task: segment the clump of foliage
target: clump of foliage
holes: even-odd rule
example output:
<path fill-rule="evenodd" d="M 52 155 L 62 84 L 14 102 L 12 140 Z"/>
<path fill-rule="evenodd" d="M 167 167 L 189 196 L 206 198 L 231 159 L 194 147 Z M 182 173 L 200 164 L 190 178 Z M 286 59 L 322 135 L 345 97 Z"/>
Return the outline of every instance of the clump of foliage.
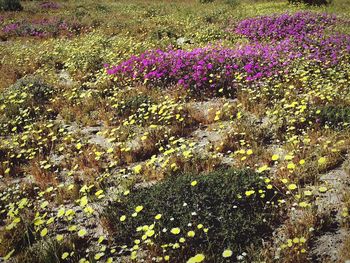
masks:
<path fill-rule="evenodd" d="M 328 5 L 333 1 L 331 0 L 289 0 L 289 3 L 293 4 L 304 3 L 302 4 L 313 5 L 319 6 L 324 5 Z"/>
<path fill-rule="evenodd" d="M 199 0 L 199 2 L 203 4 L 210 3 L 214 2 L 214 0 Z"/>
<path fill-rule="evenodd" d="M 12 23 L 10 23 L 3 27 L 2 32 L 6 37 L 19 36 L 24 37 L 22 36 L 43 37 L 48 37 L 50 36 L 55 37 L 59 35 L 64 35 L 71 36 L 75 33 L 78 34 L 82 28 L 82 24 L 75 22 L 68 22 L 58 18 L 53 18 L 47 19 L 42 19 L 30 21 L 25 20 L 21 21 L 17 21 Z"/>
<path fill-rule="evenodd" d="M 17 131 L 22 129 L 26 125 L 41 118 L 49 117 L 52 113 L 48 111 L 45 111 L 45 106 L 49 101 L 53 94 L 54 89 L 38 77 L 36 76 L 26 76 L 5 90 L 0 96 L 0 104 L 1 106 L 0 111 L 1 115 L 0 120 L 0 130 L 5 132 L 12 131 Z"/>
<path fill-rule="evenodd" d="M 222 169 L 211 173 L 202 175 L 188 174 L 171 177 L 156 185 L 146 188 L 136 190 L 116 203 L 107 207 L 105 214 L 116 233 L 115 240 L 120 244 L 131 246 L 135 239 L 141 238 L 142 234 L 139 228 L 146 225 L 152 225 L 149 239 L 157 245 L 158 250 L 161 245 L 168 244 L 167 252 L 179 259 L 185 259 L 190 255 L 201 253 L 205 254 L 207 259 L 220 260 L 222 251 L 229 247 L 237 256 L 250 244 L 260 245 L 262 239 L 271 233 L 276 214 L 272 212 L 272 203 L 276 196 L 273 189 L 267 189 L 265 183 L 257 173 L 247 170 Z M 176 243 L 180 244 L 181 250 L 170 249 Z M 187 240 L 183 243 L 179 241 L 181 237 Z M 137 212 L 142 206 L 142 211 Z"/>
<path fill-rule="evenodd" d="M 77 242 L 77 238 L 67 239 L 60 243 L 55 239 L 50 239 L 46 240 L 42 240 L 38 242 L 33 245 L 24 253 L 19 256 L 17 262 L 29 263 L 34 262 L 41 263 L 45 263 L 62 262 L 62 256 L 67 251 L 73 250 L 75 251 L 69 254 L 69 262 L 75 262 L 79 261 L 79 254 L 78 247 L 76 247 L 74 242 L 78 243 Z"/>
<path fill-rule="evenodd" d="M 326 124 L 334 128 L 342 128 L 349 127 L 350 123 L 350 107 L 346 106 L 336 106 L 328 105 L 330 106 L 325 106 L 320 109 L 318 117 L 318 121 L 322 123 L 324 125 Z"/>
<path fill-rule="evenodd" d="M 126 100 L 119 101 L 119 105 L 116 109 L 116 112 L 118 116 L 129 116 L 129 115 L 137 113 L 143 106 L 146 111 L 148 105 L 150 105 L 152 101 L 149 96 L 142 94 L 134 96 L 133 96 L 126 98 Z"/>
<path fill-rule="evenodd" d="M 9 11 L 19 11 L 23 10 L 23 8 L 19 0 L 0 0 L 0 10 Z"/>

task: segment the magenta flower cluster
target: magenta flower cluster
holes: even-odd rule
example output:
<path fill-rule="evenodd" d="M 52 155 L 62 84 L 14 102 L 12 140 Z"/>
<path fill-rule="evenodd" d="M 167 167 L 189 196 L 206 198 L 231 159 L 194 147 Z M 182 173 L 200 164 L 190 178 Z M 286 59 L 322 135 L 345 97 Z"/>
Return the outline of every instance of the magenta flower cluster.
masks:
<path fill-rule="evenodd" d="M 255 84 L 262 84 L 265 78 L 277 77 L 288 73 L 298 59 L 306 59 L 310 64 L 317 64 L 323 67 L 332 66 L 350 54 L 350 36 L 339 34 L 328 36 L 324 34 L 324 29 L 335 21 L 335 17 L 306 13 L 297 13 L 293 15 L 282 15 L 278 17 L 273 16 L 270 20 L 266 17 L 262 17 L 262 24 L 268 25 L 266 21 L 272 21 L 274 25 L 284 16 L 293 25 L 283 24 L 280 29 L 276 26 L 274 30 L 280 33 L 283 37 L 274 37 L 274 32 L 258 33 L 262 36 L 266 35 L 270 39 L 269 43 L 255 41 L 262 38 L 254 36 L 250 44 L 234 49 L 230 49 L 219 46 L 210 46 L 189 51 L 169 49 L 165 51 L 159 50 L 146 51 L 138 56 L 134 56 L 116 66 L 106 65 L 107 73 L 115 76 L 119 83 L 125 85 L 132 83 L 144 83 L 150 86 L 163 86 L 180 85 L 187 88 L 217 90 L 222 88 L 231 91 L 240 85 Z M 257 18 L 248 21 L 258 21 Z M 302 30 L 301 25 L 306 26 Z"/>
<path fill-rule="evenodd" d="M 279 40 L 291 37 L 300 39 L 311 35 L 323 33 L 326 28 L 329 28 L 335 24 L 337 20 L 335 16 L 326 14 L 319 14 L 308 12 L 296 12 L 298 13 L 290 14 L 286 13 L 280 15 L 264 16 L 247 19 L 239 22 L 234 31 L 238 34 L 245 36 L 252 41 L 271 40 Z"/>
<path fill-rule="evenodd" d="M 67 22 L 61 19 L 52 18 L 50 19 L 44 19 L 29 21 L 25 20 L 8 24 L 3 27 L 2 32 L 4 34 L 7 36 L 29 36 L 42 37 L 55 36 L 64 33 L 70 34 L 71 29 L 77 25 Z"/>
<path fill-rule="evenodd" d="M 20 26 L 20 23 L 11 23 L 3 27 L 2 31 L 5 33 L 10 33 L 18 30 Z"/>
<path fill-rule="evenodd" d="M 300 49 L 304 49 L 305 55 L 310 61 L 322 64 L 323 67 L 332 66 L 338 63 L 343 60 L 345 56 L 350 56 L 350 35 L 342 34 L 337 33 L 333 35 L 325 37 L 326 36 L 305 39 L 304 43 L 300 42 L 296 42 L 295 46 Z"/>
<path fill-rule="evenodd" d="M 223 87 L 230 89 L 236 87 L 241 80 L 251 81 L 274 75 L 282 68 L 286 67 L 299 54 L 295 53 L 289 53 L 289 56 L 285 57 L 291 48 L 291 42 L 286 40 L 273 47 L 258 43 L 253 45 L 249 45 L 236 49 L 229 49 L 222 47 L 208 47 L 195 49 L 191 51 L 177 50 L 170 49 L 166 51 L 158 50 L 153 50 L 147 51 L 139 56 L 134 56 L 117 66 L 108 68 L 107 73 L 116 76 L 120 82 L 127 81 L 134 81 L 146 83 L 153 85 L 163 85 L 168 86 L 178 84 L 188 88 L 209 88 L 213 89 Z"/>

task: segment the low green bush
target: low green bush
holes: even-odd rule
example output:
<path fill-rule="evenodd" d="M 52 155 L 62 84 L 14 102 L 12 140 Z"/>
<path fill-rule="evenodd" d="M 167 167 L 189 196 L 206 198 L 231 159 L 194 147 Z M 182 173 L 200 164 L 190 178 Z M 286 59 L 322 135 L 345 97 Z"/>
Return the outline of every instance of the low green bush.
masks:
<path fill-rule="evenodd" d="M 23 8 L 19 0 L 0 0 L 0 10 L 9 11 L 19 11 L 23 10 Z"/>
<path fill-rule="evenodd" d="M 319 108 L 318 122 L 319 122 L 323 125 L 328 125 L 333 128 L 340 129 L 342 129 L 350 126 L 350 107 L 332 106 L 326 106 L 320 109 Z"/>
<path fill-rule="evenodd" d="M 138 240 L 142 240 L 140 247 L 145 244 L 155 244 L 152 248 L 152 253 L 158 254 L 167 254 L 176 258 L 176 262 L 185 262 L 190 257 L 198 253 L 203 253 L 210 262 L 219 262 L 224 261 L 222 253 L 227 247 L 233 251 L 234 258 L 245 250 L 247 246 L 260 246 L 263 239 L 268 238 L 276 221 L 276 215 L 273 211 L 274 201 L 277 195 L 275 190 L 266 188 L 265 182 L 254 172 L 250 170 L 242 170 L 224 169 L 207 174 L 198 175 L 188 174 L 171 177 L 153 186 L 132 191 L 129 195 L 122 197 L 120 201 L 110 204 L 105 210 L 105 216 L 115 234 L 115 240 L 117 244 L 127 246 L 126 253 L 136 253 L 132 248 Z M 189 233 L 196 233 L 192 238 Z M 154 216 L 161 215 L 159 220 Z M 136 212 L 142 207 L 142 211 Z"/>
<path fill-rule="evenodd" d="M 83 253 L 75 243 L 79 244 L 80 240 L 68 237 L 62 242 L 58 242 L 57 240 L 53 239 L 42 240 L 34 244 L 27 250 L 19 255 L 15 263 L 34 263 L 32 262 L 41 263 L 56 263 L 65 262 L 69 263 L 78 262 L 79 258 L 83 258 Z M 62 259 L 62 255 L 68 251 L 72 251 L 66 259 Z"/>
<path fill-rule="evenodd" d="M 316 5 L 318 6 L 323 5 L 327 5 L 331 3 L 333 1 L 331 0 L 289 0 L 289 3 L 293 4 L 304 3 L 302 4 L 312 5 Z"/>
<path fill-rule="evenodd" d="M 52 112 L 46 112 L 44 108 L 46 103 L 48 103 L 53 94 L 54 88 L 42 81 L 39 77 L 33 76 L 27 76 L 21 79 L 20 79 L 14 84 L 5 90 L 0 95 L 0 131 L 7 132 L 13 129 L 13 131 L 20 130 L 27 124 L 42 118 L 45 118 L 53 114 Z"/>
<path fill-rule="evenodd" d="M 150 97 L 146 95 L 142 94 L 137 95 L 128 97 L 124 100 L 119 103 L 119 107 L 116 108 L 116 115 L 119 116 L 128 116 L 132 114 L 137 114 L 137 112 L 141 112 L 147 110 L 148 106 L 151 105 L 152 101 Z"/>

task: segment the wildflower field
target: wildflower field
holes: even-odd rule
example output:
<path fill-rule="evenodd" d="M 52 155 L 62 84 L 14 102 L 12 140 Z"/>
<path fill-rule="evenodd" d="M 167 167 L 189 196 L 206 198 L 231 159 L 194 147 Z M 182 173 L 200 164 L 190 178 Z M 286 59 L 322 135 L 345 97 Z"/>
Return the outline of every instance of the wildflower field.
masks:
<path fill-rule="evenodd" d="M 27 263 L 82 262 L 188 262 L 350 262 L 350 0 L 334 0 L 328 5 L 314 6 L 290 3 L 286 0 L 217 0 L 213 1 L 181 0 L 79 0 L 21 1 L 17 11 L 1 11 L 1 5 L 8 0 L 0 1 L 0 262 Z"/>

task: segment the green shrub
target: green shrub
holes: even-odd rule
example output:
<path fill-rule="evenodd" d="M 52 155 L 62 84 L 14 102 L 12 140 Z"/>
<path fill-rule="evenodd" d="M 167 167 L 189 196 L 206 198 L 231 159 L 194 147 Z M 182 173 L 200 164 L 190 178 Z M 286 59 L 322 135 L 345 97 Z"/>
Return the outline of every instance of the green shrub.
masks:
<path fill-rule="evenodd" d="M 41 263 L 53 263 L 68 262 L 66 263 L 73 262 L 78 262 L 80 258 L 84 256 L 79 249 L 75 244 L 75 242 L 79 244 L 79 240 L 73 238 L 67 237 L 63 242 L 59 242 L 54 239 L 41 240 L 32 245 L 29 249 L 25 251 L 20 255 L 17 258 L 15 262 L 18 263 L 34 263 L 32 262 Z M 61 259 L 63 253 L 68 251 L 74 251 L 74 253 L 64 260 Z"/>
<path fill-rule="evenodd" d="M 120 201 L 109 205 L 105 210 L 105 216 L 115 234 L 115 240 L 118 244 L 132 247 L 134 240 L 139 239 L 145 234 L 139 227 L 146 226 L 153 227 L 155 233 L 143 243 L 152 242 L 157 246 L 151 248 L 153 252 L 156 248 L 157 253 L 163 253 L 164 246 L 167 246 L 165 254 L 176 257 L 177 262 L 185 262 L 189 257 L 199 253 L 204 253 L 208 262 L 222 262 L 222 253 L 226 248 L 230 248 L 236 256 L 243 252 L 247 246 L 259 246 L 262 240 L 270 235 L 276 218 L 272 210 L 272 205 L 277 193 L 273 190 L 267 190 L 264 181 L 255 173 L 249 170 L 239 170 L 225 169 L 207 174 L 199 175 L 187 174 L 170 177 L 162 182 L 147 188 L 135 190 L 127 196 L 122 197 Z M 143 206 L 142 211 L 138 213 L 136 217 L 132 216 L 137 206 Z M 179 228 L 181 232 L 177 235 L 169 233 L 174 228 Z M 188 231 L 195 231 L 195 237 L 187 237 Z M 253 195 L 247 196 L 246 191 L 255 190 Z M 159 221 L 154 218 L 157 214 L 163 215 Z M 185 243 L 178 242 L 181 237 L 186 239 Z M 180 248 L 174 249 L 173 244 L 179 244 Z M 197 180 L 197 185 L 192 186 L 193 180 Z M 127 216 L 125 220 L 120 220 L 123 215 Z M 204 225 L 202 229 L 197 229 L 200 224 Z M 163 245 L 163 249 L 159 248 Z"/>
<path fill-rule="evenodd" d="M 292 4 L 296 4 L 301 3 L 309 5 L 319 5 L 317 6 L 323 5 L 327 5 L 331 3 L 333 1 L 331 0 L 287 0 Z"/>
<path fill-rule="evenodd" d="M 326 106 L 322 108 L 321 107 L 318 117 L 318 122 L 319 122 L 323 125 L 328 125 L 334 128 L 338 129 L 342 129 L 350 126 L 350 107 L 348 107 L 342 106 L 344 107 L 336 106 Z"/>
<path fill-rule="evenodd" d="M 160 25 L 152 31 L 150 36 L 152 39 L 161 40 L 165 38 L 171 38 L 176 39 L 178 36 L 179 35 L 175 27 L 164 25 Z"/>
<path fill-rule="evenodd" d="M 23 7 L 21 5 L 19 0 L 0 0 L 0 10 L 9 11 L 19 11 L 23 10 Z"/>
<path fill-rule="evenodd" d="M 23 126 L 39 119 L 49 117 L 52 113 L 45 111 L 45 104 L 48 103 L 53 94 L 53 88 L 49 85 L 45 83 L 39 78 L 35 76 L 26 76 L 15 83 L 0 94 L 0 130 L 6 132 L 15 128 L 20 131 Z"/>
<path fill-rule="evenodd" d="M 235 6 L 238 5 L 238 1 L 236 0 L 225 0 L 225 3 L 231 6 Z"/>
<path fill-rule="evenodd" d="M 116 114 L 119 116 L 128 116 L 132 114 L 137 114 L 138 112 L 143 113 L 143 111 L 147 111 L 149 105 L 151 105 L 152 101 L 150 97 L 146 95 L 142 94 L 138 94 L 138 95 L 128 97 L 124 100 L 120 102 L 120 106 L 116 108 Z"/>

